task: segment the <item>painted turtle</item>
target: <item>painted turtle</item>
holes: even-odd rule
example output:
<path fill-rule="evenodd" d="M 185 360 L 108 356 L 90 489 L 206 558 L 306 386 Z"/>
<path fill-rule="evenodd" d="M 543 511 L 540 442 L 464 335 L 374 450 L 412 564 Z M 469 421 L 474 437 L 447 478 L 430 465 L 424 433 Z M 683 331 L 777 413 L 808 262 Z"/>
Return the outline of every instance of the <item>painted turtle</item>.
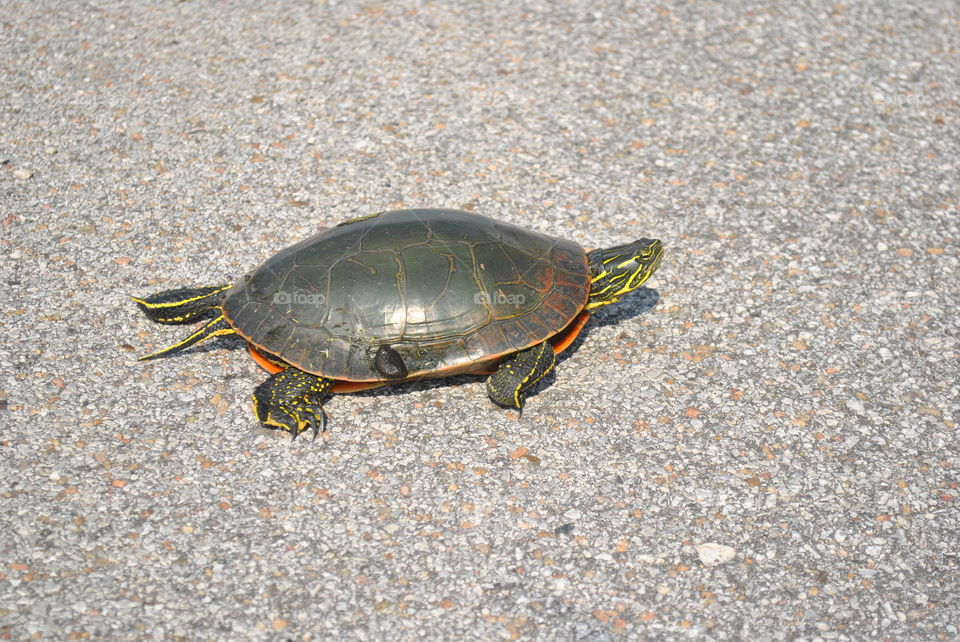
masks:
<path fill-rule="evenodd" d="M 347 221 L 279 252 L 235 285 L 168 290 L 145 298 L 132 298 L 152 321 L 179 324 L 215 317 L 189 337 L 142 360 L 173 354 L 213 336 L 236 333 L 246 340 L 252 355 L 273 374 L 253 392 L 255 413 L 263 425 L 289 431 L 294 437 L 311 426 L 315 434 L 326 424 L 322 405 L 331 393 L 353 391 L 403 381 L 465 373 L 487 374 L 487 394 L 497 405 L 522 410 L 526 393 L 554 367 L 555 354 L 570 344 L 588 319 L 591 310 L 614 301 L 643 284 L 661 263 L 662 243 L 646 238 L 628 244 L 586 252 L 578 244 L 468 212 L 436 209 L 413 209 L 386 212 Z"/>

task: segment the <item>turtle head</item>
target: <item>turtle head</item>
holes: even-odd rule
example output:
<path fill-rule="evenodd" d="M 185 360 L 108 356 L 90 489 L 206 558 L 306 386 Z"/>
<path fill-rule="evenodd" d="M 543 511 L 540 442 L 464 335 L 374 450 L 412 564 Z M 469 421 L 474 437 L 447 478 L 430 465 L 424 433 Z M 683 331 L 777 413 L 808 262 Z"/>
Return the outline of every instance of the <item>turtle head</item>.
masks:
<path fill-rule="evenodd" d="M 622 296 L 640 287 L 659 267 L 663 252 L 662 242 L 658 240 L 642 238 L 634 242 L 609 248 L 593 250 L 587 254 L 591 272 L 591 287 L 586 309 L 591 310 L 603 305 L 616 302 Z"/>

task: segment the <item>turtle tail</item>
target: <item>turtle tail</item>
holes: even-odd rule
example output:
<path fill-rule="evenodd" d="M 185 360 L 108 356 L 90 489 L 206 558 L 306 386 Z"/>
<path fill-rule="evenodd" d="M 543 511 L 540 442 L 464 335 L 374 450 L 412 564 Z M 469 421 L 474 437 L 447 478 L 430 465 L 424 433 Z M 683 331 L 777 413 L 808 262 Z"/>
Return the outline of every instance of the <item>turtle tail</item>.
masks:
<path fill-rule="evenodd" d="M 143 298 L 131 297 L 144 313 L 154 322 L 166 324 L 187 324 L 203 318 L 209 317 L 218 312 L 226 292 L 230 285 L 224 286 L 209 286 L 194 288 L 183 288 L 165 291 Z"/>
<path fill-rule="evenodd" d="M 153 321 L 165 324 L 185 324 L 213 316 L 214 318 L 184 340 L 154 353 L 142 357 L 138 360 L 148 360 L 182 351 L 213 336 L 231 334 L 235 332 L 227 322 L 221 312 L 220 308 L 226 292 L 231 286 L 209 286 L 194 288 L 183 288 L 165 291 L 143 298 L 131 297 L 144 313 Z"/>
<path fill-rule="evenodd" d="M 215 336 L 232 334 L 236 331 L 228 324 L 223 315 L 219 315 L 185 339 L 179 342 L 161 350 L 137 359 L 141 361 L 149 360 L 179 352 L 189 347 L 197 344 L 211 337 Z"/>

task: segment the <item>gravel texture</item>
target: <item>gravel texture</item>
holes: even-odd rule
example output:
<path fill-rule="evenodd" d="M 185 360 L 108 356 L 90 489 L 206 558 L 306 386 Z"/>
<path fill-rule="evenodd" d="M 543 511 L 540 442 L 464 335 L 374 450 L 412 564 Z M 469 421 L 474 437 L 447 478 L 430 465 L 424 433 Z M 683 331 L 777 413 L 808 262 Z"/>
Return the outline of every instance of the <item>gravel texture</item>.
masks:
<path fill-rule="evenodd" d="M 814 3 L 799 5 L 671 1 L 654 4 L 499 2 L 468 8 L 421 2 L 7 2 L 0 3 L 0 329 L 0 482 L 0 639 L 619 639 L 957 639 L 960 634 L 960 531 L 957 427 L 958 397 L 960 21 L 956 3 Z M 330 429 L 321 439 L 291 441 L 256 427 L 249 394 L 264 375 L 229 337 L 171 359 L 139 364 L 134 357 L 183 338 L 185 329 L 150 324 L 126 297 L 174 287 L 232 281 L 280 248 L 347 217 L 410 206 L 460 207 L 600 247 L 651 234 L 665 240 L 665 259 L 649 288 L 600 313 L 519 418 L 490 404 L 478 379 L 468 377 L 337 397 L 329 403 Z"/>

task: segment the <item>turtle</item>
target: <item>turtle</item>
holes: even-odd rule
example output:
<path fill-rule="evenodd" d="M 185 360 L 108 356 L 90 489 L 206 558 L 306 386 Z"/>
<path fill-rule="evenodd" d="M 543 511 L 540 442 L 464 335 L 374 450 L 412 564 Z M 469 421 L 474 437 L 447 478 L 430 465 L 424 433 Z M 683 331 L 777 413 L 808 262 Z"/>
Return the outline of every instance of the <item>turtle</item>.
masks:
<path fill-rule="evenodd" d="M 557 353 L 569 346 L 597 307 L 611 304 L 642 285 L 659 267 L 664 249 L 660 240 L 645 238 L 608 248 L 586 251 L 578 243 L 470 212 L 445 209 L 403 209 L 350 219 L 278 252 L 235 284 L 170 289 L 145 297 L 131 297 L 151 321 L 166 324 L 206 323 L 183 340 L 139 359 L 146 360 L 172 355 L 214 336 L 236 334 L 245 341 L 252 357 L 272 374 L 253 391 L 254 414 L 264 427 L 288 431 L 294 438 L 311 427 L 315 436 L 327 426 L 323 405 L 331 395 L 409 381 L 461 374 L 485 374 L 487 396 L 499 406 L 522 413 L 529 391 L 554 368 Z"/>

